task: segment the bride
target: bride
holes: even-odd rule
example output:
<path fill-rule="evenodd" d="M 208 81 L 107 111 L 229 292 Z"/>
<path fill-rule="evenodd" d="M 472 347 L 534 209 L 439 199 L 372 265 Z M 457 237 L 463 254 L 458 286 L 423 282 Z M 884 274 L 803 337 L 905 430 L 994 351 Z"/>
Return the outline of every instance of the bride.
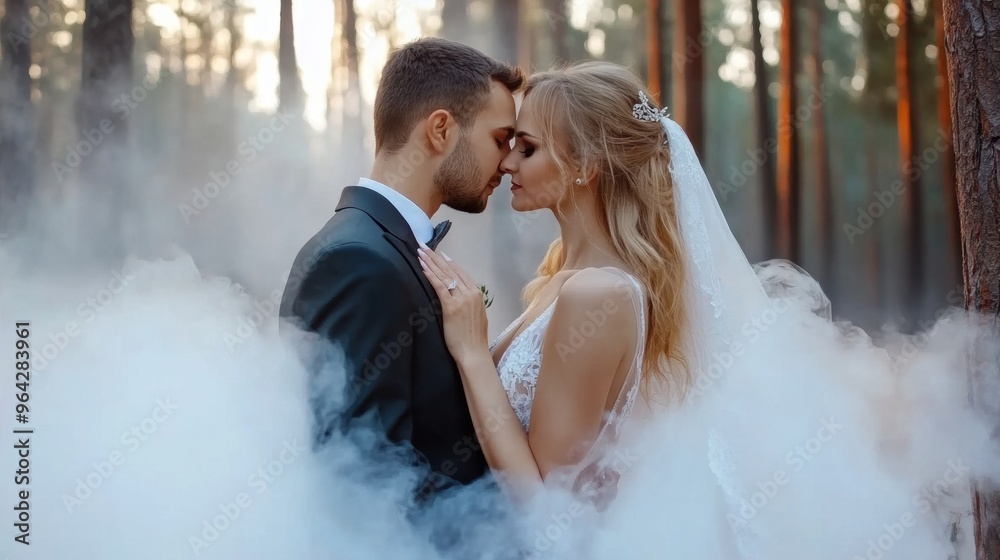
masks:
<path fill-rule="evenodd" d="M 561 230 L 524 294 L 527 310 L 490 345 L 483 296 L 471 276 L 447 256 L 422 247 L 421 264 L 442 302 L 446 341 L 459 367 L 470 411 L 489 467 L 518 502 L 527 503 L 545 487 L 565 488 L 598 511 L 656 512 L 655 537 L 622 515 L 604 520 L 616 536 L 606 554 L 618 555 L 625 534 L 634 554 L 653 553 L 667 539 L 679 557 L 723 558 L 892 557 L 948 558 L 957 548 L 955 532 L 968 531 L 968 476 L 985 476 L 986 456 L 997 456 L 987 430 L 958 437 L 947 432 L 974 414 L 963 405 L 964 342 L 961 317 L 939 316 L 953 327 L 929 334 L 917 349 L 937 352 L 935 361 L 876 348 L 863 331 L 831 320 L 829 301 L 812 278 L 792 264 L 778 260 L 752 267 L 732 234 L 697 156 L 680 126 L 652 104 L 636 75 L 612 63 L 590 62 L 530 77 L 517 120 L 516 146 L 500 167 L 511 176 L 514 210 L 551 210 Z M 935 483 L 957 456 L 967 468 L 933 499 L 917 502 L 918 491 Z M 832 527 L 826 513 L 850 510 L 852 518 Z M 600 533 L 594 533 L 587 552 L 600 558 Z M 969 454 L 977 444 L 988 452 Z"/>

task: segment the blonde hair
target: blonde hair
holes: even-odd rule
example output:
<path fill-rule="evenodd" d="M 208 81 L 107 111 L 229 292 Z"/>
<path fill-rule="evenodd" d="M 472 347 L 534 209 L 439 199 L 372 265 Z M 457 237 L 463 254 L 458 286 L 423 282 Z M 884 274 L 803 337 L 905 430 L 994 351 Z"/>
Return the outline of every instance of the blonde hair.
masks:
<path fill-rule="evenodd" d="M 627 69 L 608 62 L 587 62 L 559 70 L 537 74 L 529 78 L 524 98 L 530 98 L 542 141 L 549 147 L 564 182 L 571 182 L 572 170 L 596 171 L 598 213 L 602 230 L 612 242 L 618 257 L 639 277 L 649 296 L 646 345 L 642 367 L 644 385 L 661 381 L 673 396 L 683 396 L 692 382 L 683 354 L 686 318 L 684 287 L 686 275 L 680 230 L 677 222 L 666 132 L 661 123 L 641 120 L 632 116 L 633 105 L 639 102 L 639 90 L 646 91 L 639 79 Z M 560 237 L 553 242 L 538 269 L 538 276 L 525 287 L 522 296 L 526 302 L 531 302 L 564 264 L 562 241 Z"/>

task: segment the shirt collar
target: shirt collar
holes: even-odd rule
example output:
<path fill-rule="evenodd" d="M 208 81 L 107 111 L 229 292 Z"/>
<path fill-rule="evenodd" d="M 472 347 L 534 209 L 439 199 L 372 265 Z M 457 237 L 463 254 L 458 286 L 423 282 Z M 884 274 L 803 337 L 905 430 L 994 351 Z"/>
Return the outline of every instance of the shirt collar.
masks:
<path fill-rule="evenodd" d="M 373 190 L 387 199 L 402 216 L 409 226 L 416 240 L 422 243 L 427 243 L 432 238 L 434 228 L 432 223 L 424 211 L 419 208 L 415 203 L 392 188 L 369 178 L 361 177 L 356 185 Z"/>

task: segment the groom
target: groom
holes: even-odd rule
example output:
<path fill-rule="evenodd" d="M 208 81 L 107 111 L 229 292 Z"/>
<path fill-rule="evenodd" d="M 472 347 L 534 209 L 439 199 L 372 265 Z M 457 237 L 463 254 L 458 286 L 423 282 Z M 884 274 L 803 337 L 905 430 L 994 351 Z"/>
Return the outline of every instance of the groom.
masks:
<path fill-rule="evenodd" d="M 412 447 L 416 461 L 431 470 L 418 491 L 418 501 L 456 483 L 468 484 L 489 470 L 477 442 L 458 370 L 444 342 L 439 300 L 421 270 L 416 251 L 420 242 L 435 247 L 451 225 L 447 222 L 432 226 L 431 218 L 443 204 L 463 212 L 480 213 L 503 176 L 497 167 L 509 151 L 515 123 L 514 93 L 523 85 L 521 71 L 496 61 L 465 45 L 440 39 L 421 39 L 393 52 L 384 67 L 374 105 L 375 161 L 370 175 L 345 188 L 333 218 L 299 251 L 292 270 L 304 270 L 306 275 L 287 281 L 279 314 L 343 349 L 346 363 L 346 410 L 334 410 L 335 395 L 320 393 L 314 388 L 330 384 L 316 367 L 310 398 L 314 421 L 314 449 L 323 446 L 337 430 L 349 431 L 361 419 L 391 443 Z"/>

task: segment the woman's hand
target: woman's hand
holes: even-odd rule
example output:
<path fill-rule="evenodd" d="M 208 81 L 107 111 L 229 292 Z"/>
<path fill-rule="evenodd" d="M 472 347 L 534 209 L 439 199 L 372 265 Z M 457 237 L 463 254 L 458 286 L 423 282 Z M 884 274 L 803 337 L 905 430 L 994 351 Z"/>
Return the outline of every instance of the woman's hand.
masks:
<path fill-rule="evenodd" d="M 456 362 L 481 358 L 483 354 L 489 356 L 488 339 L 488 320 L 482 292 L 477 285 L 465 271 L 449 258 L 439 255 L 427 247 L 422 245 L 418 252 L 423 271 L 436 292 L 441 302 L 446 344 Z"/>

